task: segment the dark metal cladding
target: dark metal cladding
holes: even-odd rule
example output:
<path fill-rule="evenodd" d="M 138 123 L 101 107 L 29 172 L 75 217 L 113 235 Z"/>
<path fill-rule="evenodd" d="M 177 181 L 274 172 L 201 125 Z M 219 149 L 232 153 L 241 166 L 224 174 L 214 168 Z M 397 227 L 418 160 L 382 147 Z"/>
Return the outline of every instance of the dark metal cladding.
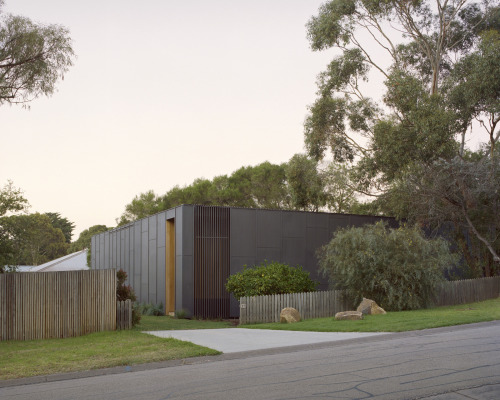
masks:
<path fill-rule="evenodd" d="M 225 207 L 207 206 L 195 206 L 194 215 L 194 315 L 203 318 L 228 318 L 230 311 L 230 297 L 225 287 L 226 282 L 230 274 L 230 255 L 229 251 L 230 231 L 230 209 Z"/>

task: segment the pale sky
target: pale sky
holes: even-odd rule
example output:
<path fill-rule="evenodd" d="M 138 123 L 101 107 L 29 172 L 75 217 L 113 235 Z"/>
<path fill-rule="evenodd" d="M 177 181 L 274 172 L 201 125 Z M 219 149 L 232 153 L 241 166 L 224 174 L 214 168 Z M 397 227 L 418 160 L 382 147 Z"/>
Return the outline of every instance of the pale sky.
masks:
<path fill-rule="evenodd" d="M 305 25 L 324 0 L 142 0 L 5 0 L 4 12 L 25 16 L 40 23 L 56 23 L 69 28 L 77 58 L 52 97 L 32 100 L 29 111 L 17 105 L 0 107 L 1 128 L 0 187 L 10 181 L 23 190 L 32 207 L 30 212 L 58 212 L 76 224 L 73 240 L 86 228 L 98 224 L 112 226 L 134 196 L 151 189 L 162 195 L 175 185 L 185 186 L 202 177 L 210 179 L 217 175 L 228 174 L 241 167 L 265 162 L 280 163 L 288 161 L 295 153 L 303 152 L 303 125 L 308 106 L 315 101 L 316 78 L 334 56 L 334 51 L 311 52 L 306 36 Z M 380 96 L 383 88 L 380 79 L 370 91 Z"/>
<path fill-rule="evenodd" d="M 23 190 L 31 205 L 31 212 L 58 212 L 76 224 L 73 240 L 84 229 L 96 224 L 112 226 L 136 194 L 152 189 L 161 195 L 174 186 L 190 184 L 195 178 L 229 174 L 243 165 L 255 165 L 265 161 L 281 164 L 303 149 L 303 124 L 308 105 L 315 101 L 315 78 L 331 60 L 333 52 L 312 52 L 307 41 L 305 24 L 323 1 L 311 0 L 238 1 L 234 0 L 147 0 L 143 1 L 111 0 L 6 0 L 3 12 L 22 15 L 41 23 L 57 23 L 69 28 L 77 58 L 52 97 L 32 100 L 29 110 L 7 105 L 0 107 L 2 150 L 0 158 L 0 186 L 11 180 Z"/>

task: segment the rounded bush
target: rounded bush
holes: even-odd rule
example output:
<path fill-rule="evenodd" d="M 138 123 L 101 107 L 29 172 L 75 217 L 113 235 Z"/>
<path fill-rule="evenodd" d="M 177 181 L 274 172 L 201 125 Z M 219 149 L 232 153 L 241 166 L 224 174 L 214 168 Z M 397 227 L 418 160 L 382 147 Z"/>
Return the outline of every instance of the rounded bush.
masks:
<path fill-rule="evenodd" d="M 424 308 L 430 305 L 437 285 L 444 279 L 443 271 L 451 266 L 457 259 L 450 253 L 448 244 L 443 238 L 427 239 L 418 228 L 402 227 L 390 230 L 382 221 L 378 223 L 357 228 L 350 228 L 337 231 L 333 239 L 319 251 L 320 268 L 329 279 L 334 288 L 347 290 L 348 295 L 355 304 L 365 297 L 375 300 L 380 306 L 387 310 L 404 310 Z"/>
<path fill-rule="evenodd" d="M 318 283 L 310 279 L 309 272 L 303 270 L 301 266 L 291 267 L 289 265 L 277 262 L 270 262 L 265 261 L 259 265 L 249 268 L 245 265 L 243 271 L 230 276 L 226 284 L 226 289 L 238 299 L 245 296 L 271 295 L 275 294 L 296 293 L 316 291 Z"/>

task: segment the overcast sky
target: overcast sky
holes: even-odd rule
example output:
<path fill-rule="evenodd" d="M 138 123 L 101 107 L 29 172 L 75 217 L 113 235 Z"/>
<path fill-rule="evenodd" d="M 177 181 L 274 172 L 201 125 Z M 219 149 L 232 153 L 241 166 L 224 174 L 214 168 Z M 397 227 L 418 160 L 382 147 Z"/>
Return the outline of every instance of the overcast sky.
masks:
<path fill-rule="evenodd" d="M 162 195 L 173 186 L 190 184 L 195 178 L 229 174 L 243 165 L 255 165 L 267 160 L 273 163 L 285 162 L 295 153 L 303 151 L 303 124 L 308 105 L 315 101 L 315 78 L 333 56 L 331 52 L 317 53 L 310 50 L 306 35 L 305 24 L 322 3 L 318 0 L 228 1 L 110 0 L 6 0 L 4 12 L 26 16 L 37 22 L 62 24 L 70 30 L 77 59 L 52 97 L 35 99 L 28 109 L 5 105 L 0 108 L 2 147 L 0 159 L 0 186 L 11 180 L 23 190 L 32 207 L 31 212 L 58 212 L 76 223 L 74 240 L 82 230 L 96 224 L 112 226 L 135 195 L 151 189 Z"/>
<path fill-rule="evenodd" d="M 1 128 L 0 187 L 10 181 L 23 190 L 32 207 L 31 212 L 58 212 L 76 224 L 73 240 L 86 228 L 98 224 L 112 226 L 134 196 L 151 189 L 162 195 L 175 185 L 185 186 L 202 177 L 210 179 L 217 175 L 230 174 L 241 166 L 256 165 L 265 161 L 280 163 L 288 161 L 295 153 L 303 152 L 303 124 L 308 107 L 315 100 L 316 78 L 334 56 L 334 51 L 312 52 L 307 41 L 305 24 L 316 13 L 323 0 L 142 0 L 5 0 L 4 12 L 21 15 L 44 24 L 56 23 L 69 28 L 77 58 L 52 97 L 35 99 L 28 109 L 5 105 L 0 107 Z M 382 92 L 382 79 L 369 89 L 378 96 Z"/>

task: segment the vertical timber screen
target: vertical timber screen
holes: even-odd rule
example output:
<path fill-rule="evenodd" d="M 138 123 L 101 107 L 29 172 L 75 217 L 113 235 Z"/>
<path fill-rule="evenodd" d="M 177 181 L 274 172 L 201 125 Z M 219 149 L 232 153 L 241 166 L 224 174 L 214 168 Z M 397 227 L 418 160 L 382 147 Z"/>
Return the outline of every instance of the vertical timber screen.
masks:
<path fill-rule="evenodd" d="M 40 272 L 12 273 L 0 274 L 0 340 L 28 340 L 52 338 L 63 338 L 83 335 L 93 332 L 116 329 L 116 269 L 103 270 L 76 271 L 64 272 Z"/>
<path fill-rule="evenodd" d="M 230 299 L 229 294 L 225 288 L 225 284 L 230 274 L 229 236 L 230 230 L 230 209 L 222 207 L 202 206 L 195 206 L 194 213 L 194 315 L 203 318 L 228 318 L 230 310 Z"/>

